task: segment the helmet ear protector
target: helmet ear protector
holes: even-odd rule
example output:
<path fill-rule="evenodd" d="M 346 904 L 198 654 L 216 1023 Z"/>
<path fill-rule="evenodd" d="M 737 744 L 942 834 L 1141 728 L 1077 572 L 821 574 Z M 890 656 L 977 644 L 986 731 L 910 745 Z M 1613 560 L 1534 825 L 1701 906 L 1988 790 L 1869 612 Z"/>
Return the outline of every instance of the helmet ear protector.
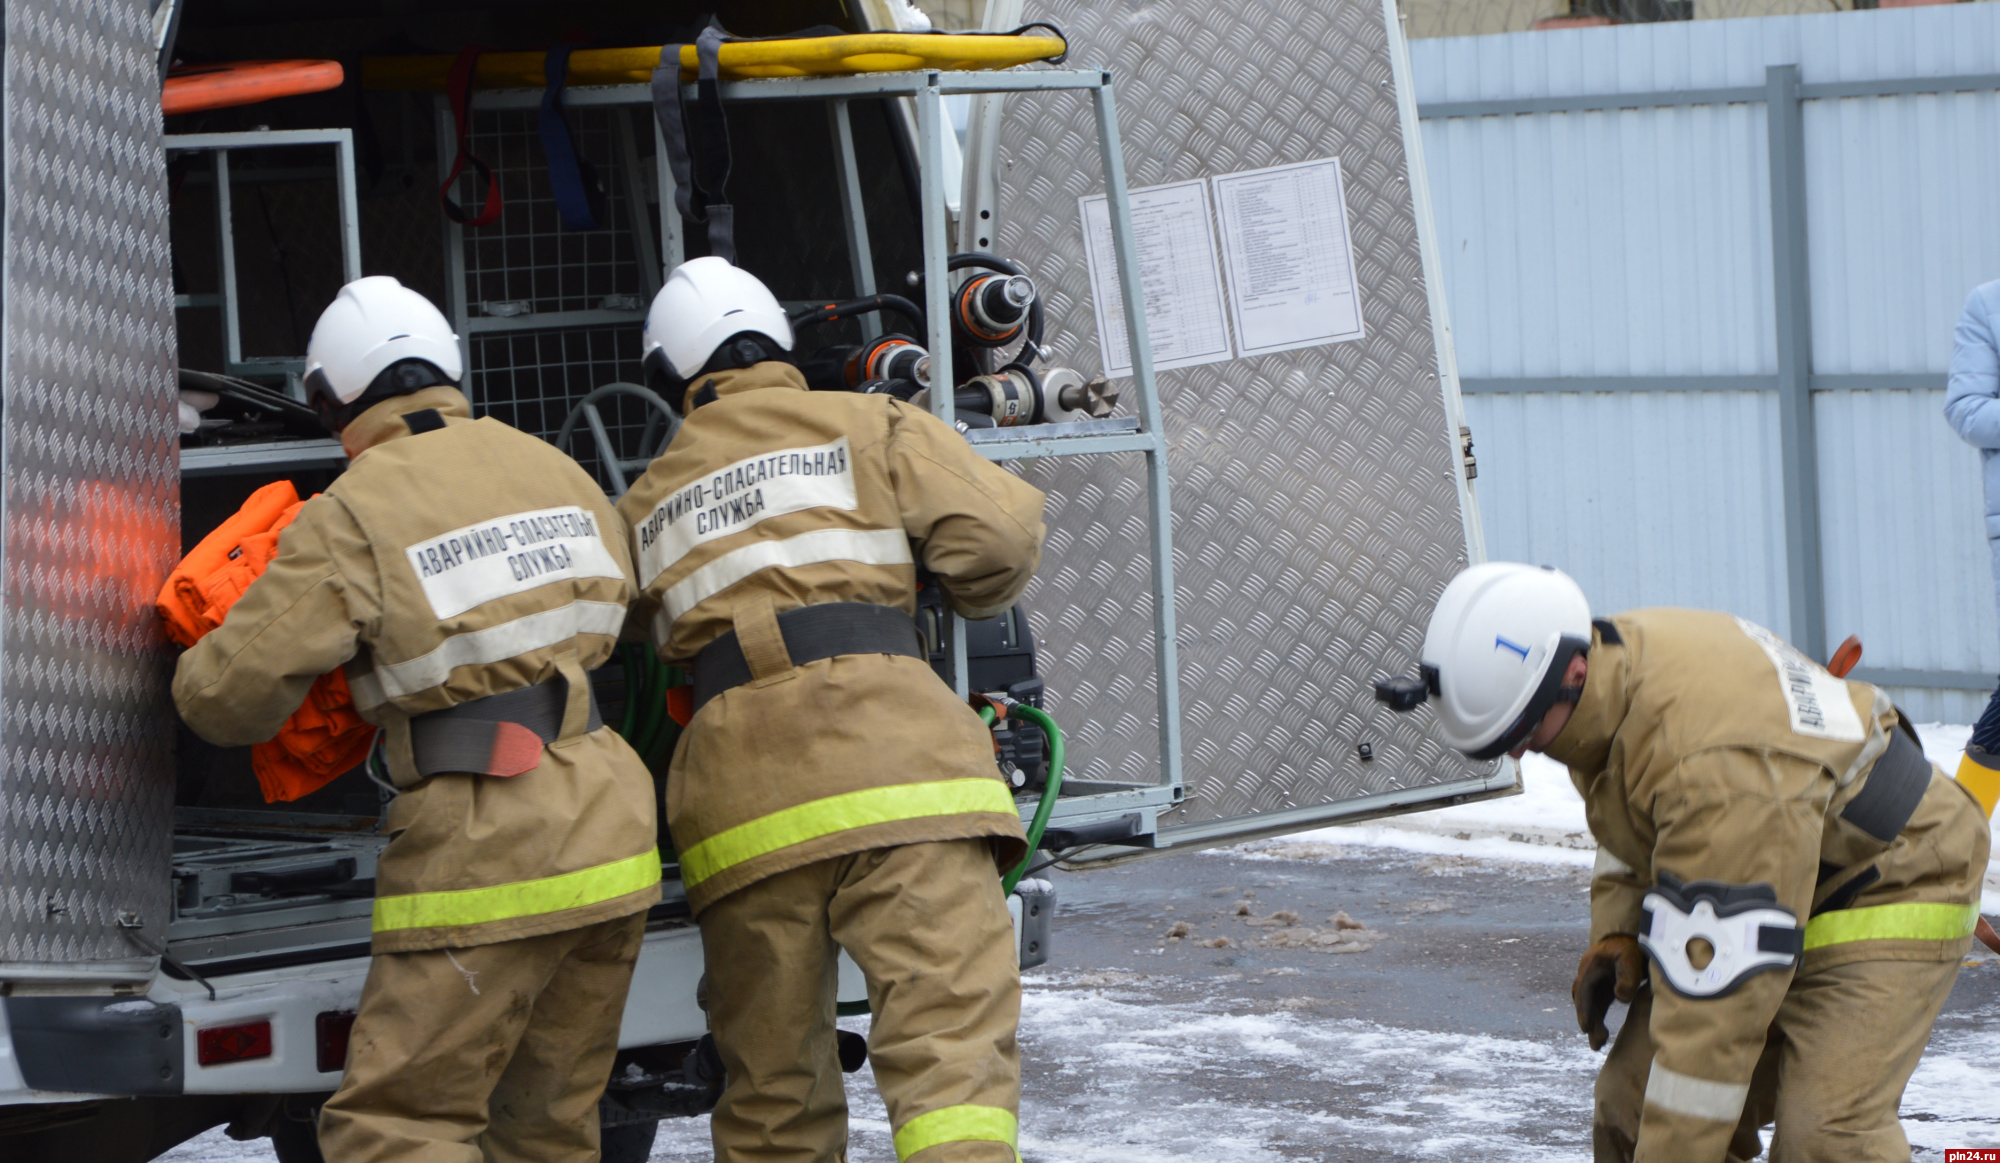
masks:
<path fill-rule="evenodd" d="M 1564 681 L 1571 659 L 1588 654 L 1590 641 L 1565 634 L 1560 638 L 1535 692 L 1518 718 L 1493 742 L 1468 755 L 1476 761 L 1488 761 L 1509 753 L 1532 735 L 1549 710 L 1559 703 L 1576 703 L 1582 694 L 1582 687 L 1566 685 Z M 1440 676 L 1437 666 L 1421 665 L 1421 679 L 1398 678 L 1378 680 L 1374 685 L 1376 699 L 1398 713 L 1411 711 L 1435 695 L 1441 697 Z"/>
<path fill-rule="evenodd" d="M 677 414 L 683 415 L 714 399 L 713 392 L 697 391 L 692 399 L 688 398 L 689 385 L 718 372 L 750 367 L 763 362 L 793 363 L 791 354 L 773 338 L 758 331 L 743 331 L 730 336 L 719 345 L 700 369 L 691 376 L 683 378 L 675 372 L 664 348 L 656 346 L 646 355 L 643 365 L 646 375 L 646 385 L 660 395 Z"/>
<path fill-rule="evenodd" d="M 335 390 L 322 369 L 316 368 L 305 377 L 304 384 L 322 423 L 329 431 L 337 435 L 356 417 L 384 399 L 410 394 L 432 386 L 455 386 L 455 381 L 428 360 L 406 359 L 394 363 L 377 375 L 364 391 L 352 401 L 341 403 Z"/>
<path fill-rule="evenodd" d="M 1571 659 L 1588 653 L 1590 641 L 1564 635 L 1552 653 L 1549 665 L 1522 714 L 1492 743 L 1467 755 L 1475 761 L 1493 760 L 1512 751 L 1532 736 L 1549 710 L 1559 703 L 1576 703 L 1582 694 L 1582 687 L 1565 685 L 1564 681 Z"/>

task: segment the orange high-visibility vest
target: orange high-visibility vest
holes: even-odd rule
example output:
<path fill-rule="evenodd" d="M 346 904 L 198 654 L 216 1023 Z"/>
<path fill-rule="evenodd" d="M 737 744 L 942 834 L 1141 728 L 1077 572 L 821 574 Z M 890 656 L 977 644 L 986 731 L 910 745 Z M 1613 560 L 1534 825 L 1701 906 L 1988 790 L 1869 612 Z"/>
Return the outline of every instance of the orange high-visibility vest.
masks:
<path fill-rule="evenodd" d="M 304 505 L 290 481 L 277 481 L 254 492 L 237 512 L 202 540 L 170 574 L 155 604 L 171 638 L 187 647 L 221 624 L 229 609 L 262 574 L 276 554 L 280 534 Z M 364 761 L 377 729 L 358 715 L 343 670 L 336 670 L 317 678 L 304 704 L 286 722 L 273 739 L 252 747 L 252 764 L 266 802 L 291 801 L 311 793 Z"/>

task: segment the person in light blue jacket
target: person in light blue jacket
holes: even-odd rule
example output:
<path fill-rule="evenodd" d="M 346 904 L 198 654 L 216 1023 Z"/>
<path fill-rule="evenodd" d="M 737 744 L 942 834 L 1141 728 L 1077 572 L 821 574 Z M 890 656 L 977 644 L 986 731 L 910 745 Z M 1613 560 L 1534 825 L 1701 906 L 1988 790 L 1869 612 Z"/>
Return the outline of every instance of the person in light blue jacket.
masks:
<path fill-rule="evenodd" d="M 1979 285 L 1970 293 L 1956 327 L 1944 410 L 1947 420 L 1963 439 L 1981 451 L 1985 498 L 1985 529 L 1994 557 L 1996 594 L 2000 594 L 2000 280 Z M 1968 750 L 1969 758 L 1975 749 L 1994 758 L 1986 766 L 2000 765 L 2000 689 L 1996 689 L 1973 733 Z"/>

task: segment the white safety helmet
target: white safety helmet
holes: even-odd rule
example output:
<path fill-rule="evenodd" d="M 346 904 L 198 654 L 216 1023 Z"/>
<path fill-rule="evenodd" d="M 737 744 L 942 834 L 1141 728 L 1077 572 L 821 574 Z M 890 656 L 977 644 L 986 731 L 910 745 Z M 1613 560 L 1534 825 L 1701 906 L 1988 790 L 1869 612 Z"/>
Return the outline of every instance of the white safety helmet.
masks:
<path fill-rule="evenodd" d="M 1400 709 L 1411 709 L 1427 694 L 1436 698 L 1440 728 L 1447 742 L 1478 761 L 1508 753 L 1529 738 L 1551 707 L 1578 694 L 1562 685 L 1570 660 L 1591 646 L 1591 615 L 1587 599 L 1574 579 L 1550 567 L 1495 562 L 1468 567 L 1448 584 L 1432 613 L 1421 655 L 1424 691 L 1411 684 L 1378 684 L 1378 696 Z M 1404 699 L 1391 697 L 1401 686 Z"/>
<path fill-rule="evenodd" d="M 314 326 L 307 352 L 305 382 L 309 391 L 332 405 L 347 405 L 359 399 L 386 369 L 405 360 L 421 360 L 435 367 L 449 382 L 458 383 L 464 369 L 456 335 L 439 309 L 420 293 L 404 287 L 392 276 L 368 276 L 345 285 Z"/>
<path fill-rule="evenodd" d="M 648 369 L 663 372 L 673 380 L 686 381 L 698 374 L 725 341 L 747 331 L 767 337 L 783 352 L 792 350 L 793 332 L 783 307 L 759 278 L 719 257 L 706 255 L 680 264 L 670 275 L 650 306 L 643 335 L 643 359 Z"/>

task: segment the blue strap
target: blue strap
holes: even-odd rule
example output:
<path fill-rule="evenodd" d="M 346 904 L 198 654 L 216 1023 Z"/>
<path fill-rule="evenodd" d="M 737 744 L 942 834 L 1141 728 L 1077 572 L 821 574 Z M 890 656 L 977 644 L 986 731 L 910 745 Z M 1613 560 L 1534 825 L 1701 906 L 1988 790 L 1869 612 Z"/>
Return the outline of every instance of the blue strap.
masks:
<path fill-rule="evenodd" d="M 546 52 L 544 69 L 547 82 L 540 108 L 539 131 L 547 161 L 550 185 L 564 229 L 573 232 L 591 231 L 599 228 L 589 195 L 594 192 L 601 195 L 602 187 L 595 168 L 578 150 L 566 119 L 562 101 L 570 55 L 576 45 L 564 43 L 551 46 Z"/>

